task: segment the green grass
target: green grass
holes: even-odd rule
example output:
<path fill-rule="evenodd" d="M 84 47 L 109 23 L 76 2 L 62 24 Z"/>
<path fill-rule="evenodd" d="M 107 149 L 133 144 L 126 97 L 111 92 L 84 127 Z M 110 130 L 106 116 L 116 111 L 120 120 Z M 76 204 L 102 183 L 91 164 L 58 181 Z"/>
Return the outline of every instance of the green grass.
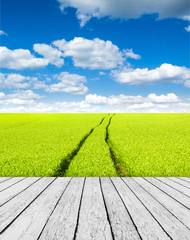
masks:
<path fill-rule="evenodd" d="M 190 176 L 190 114 L 114 114 L 71 114 L 0 114 L 0 176 L 103 176 L 117 176 L 121 175 L 130 176 Z M 109 133 L 107 143 L 105 140 L 107 131 Z M 113 116 L 110 125 L 108 120 Z"/>
<path fill-rule="evenodd" d="M 110 156 L 109 148 L 106 142 L 105 143 L 106 131 L 106 126 L 108 125 L 111 114 L 104 119 L 104 120 L 102 124 L 96 128 L 94 130 L 92 133 L 85 142 L 78 153 L 73 160 L 70 165 L 68 171 L 67 171 L 65 176 L 85 176 L 87 177 L 92 176 L 90 177 L 100 176 L 104 177 L 109 176 L 118 176 L 113 162 Z"/>
<path fill-rule="evenodd" d="M 77 146 L 82 138 L 95 126 L 99 123 L 105 114 L 0 114 L 0 176 L 52 176 L 60 164 Z"/>
<path fill-rule="evenodd" d="M 190 114 L 116 114 L 110 126 L 110 142 L 121 164 L 126 171 L 128 176 L 190 176 Z"/>

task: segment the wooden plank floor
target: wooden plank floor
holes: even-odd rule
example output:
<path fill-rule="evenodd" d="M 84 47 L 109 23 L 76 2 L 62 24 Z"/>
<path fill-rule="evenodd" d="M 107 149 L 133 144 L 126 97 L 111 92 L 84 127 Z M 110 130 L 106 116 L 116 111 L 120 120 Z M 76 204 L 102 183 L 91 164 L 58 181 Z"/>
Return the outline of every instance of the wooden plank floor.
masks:
<path fill-rule="evenodd" d="M 124 240 L 127 239 L 177 239 L 181 240 L 185 239 L 190 240 L 190 178 L 0 178 L 0 240 L 65 240 L 76 239 L 80 240 L 84 239 L 88 240 L 93 239 L 97 240 L 112 239 Z"/>

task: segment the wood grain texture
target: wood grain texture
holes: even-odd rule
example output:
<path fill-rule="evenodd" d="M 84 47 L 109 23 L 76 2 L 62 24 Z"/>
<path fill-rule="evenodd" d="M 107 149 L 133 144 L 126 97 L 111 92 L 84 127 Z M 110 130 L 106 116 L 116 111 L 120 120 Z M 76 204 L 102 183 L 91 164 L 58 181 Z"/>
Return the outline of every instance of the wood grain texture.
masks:
<path fill-rule="evenodd" d="M 42 178 L 30 187 L 20 194 L 14 198 L 13 199 L 13 200 L 4 205 L 0 208 L 0 233 L 11 223 L 12 223 L 19 214 L 27 208 L 29 204 L 37 198 L 40 194 L 54 179 L 55 178 Z"/>
<path fill-rule="evenodd" d="M 80 201 L 81 200 L 82 190 L 84 182 L 84 178 L 73 178 L 62 196 L 53 213 L 49 219 L 47 224 L 44 229 L 39 239 L 42 240 L 50 240 L 73 239 L 76 227 Z"/>
<path fill-rule="evenodd" d="M 12 178 L 8 177 L 0 177 L 0 184 L 3 182 L 8 180 Z"/>
<path fill-rule="evenodd" d="M 30 240 L 37 239 L 41 232 L 44 226 L 55 206 L 57 202 L 65 188 L 69 180 L 68 178 L 64 179 L 62 178 L 58 178 L 48 186 L 48 188 L 25 210 L 11 226 L 2 234 L 2 238 L 5 240 L 10 240 L 12 236 L 14 236 L 14 240 Z"/>
<path fill-rule="evenodd" d="M 179 178 L 174 177 L 172 178 L 168 178 L 174 181 L 175 182 L 176 182 L 181 185 L 189 189 L 190 189 L 190 183 L 186 181 L 183 181 L 183 180 Z"/>
<path fill-rule="evenodd" d="M 6 203 L 6 202 L 11 200 L 13 197 L 17 195 L 23 191 L 28 187 L 39 179 L 40 178 L 35 177 L 33 178 L 27 178 L 22 181 L 18 182 L 12 186 L 3 191 L 3 193 L 0 193 L 0 206 L 1 206 Z"/>
<path fill-rule="evenodd" d="M 182 177 L 178 178 L 189 183 L 190 185 L 190 178 L 186 177 Z"/>
<path fill-rule="evenodd" d="M 146 240 L 149 239 L 160 239 L 164 240 L 166 239 L 170 239 L 168 236 L 158 223 L 142 203 L 127 186 L 120 178 L 111 178 L 118 191 L 124 202 L 129 212 L 132 217 L 134 222 L 137 227 L 138 231 L 140 234 L 142 239 Z"/>
<path fill-rule="evenodd" d="M 151 177 L 149 177 L 145 179 L 150 182 L 155 186 L 164 192 L 169 195 L 173 198 L 177 200 L 177 201 L 185 206 L 190 209 L 190 198 L 178 191 L 172 188 L 160 181 L 155 178 Z"/>
<path fill-rule="evenodd" d="M 24 180 L 24 177 L 14 177 L 16 178 L 11 178 L 10 180 L 2 182 L 0 185 L 0 192 L 1 192 L 12 186 L 20 181 Z"/>
<path fill-rule="evenodd" d="M 161 178 L 155 178 L 158 179 L 160 181 L 161 181 L 166 184 L 182 193 L 183 194 L 189 197 L 190 197 L 190 190 L 187 188 L 175 182 L 168 178 L 164 178 L 160 177 Z"/>
<path fill-rule="evenodd" d="M 178 240 L 183 239 L 187 240 L 189 236 L 190 232 L 187 228 L 166 209 L 155 199 L 147 192 L 140 186 L 144 184 L 138 184 L 143 179 L 139 178 L 135 178 L 135 180 L 134 180 L 130 178 L 126 178 L 128 179 L 124 179 L 124 180 L 130 188 L 146 207 L 148 210 L 154 217 L 168 234 L 172 239 Z"/>
<path fill-rule="evenodd" d="M 136 240 L 141 239 L 146 240 L 162 239 L 160 240 L 170 239 L 179 240 L 190 239 L 190 190 L 188 187 L 190 182 L 190 178 L 125 178 L 114 177 L 110 178 L 0 178 L 0 239 L 5 240 L 87 240 L 95 239 L 106 240 Z"/>
<path fill-rule="evenodd" d="M 101 191 L 100 187 L 99 178 L 87 178 L 85 184 L 81 206 L 80 212 L 79 219 L 78 229 L 76 235 L 76 239 L 85 240 L 98 239 L 103 239 L 101 240 L 109 239 L 107 240 L 113 239 L 112 236 L 111 229 L 108 221 Z"/>
<path fill-rule="evenodd" d="M 136 240 L 140 239 L 140 237 L 125 206 L 117 191 L 109 178 L 101 178 L 101 184 L 105 201 L 109 215 L 110 220 L 112 229 L 114 234 L 114 239 L 117 240 Z"/>
<path fill-rule="evenodd" d="M 189 212 L 190 214 L 189 210 L 179 203 L 172 198 L 168 195 L 152 185 L 151 183 L 142 178 L 136 178 L 135 182 L 136 181 L 161 204 L 166 208 L 173 214 L 186 226 L 190 229 Z"/>

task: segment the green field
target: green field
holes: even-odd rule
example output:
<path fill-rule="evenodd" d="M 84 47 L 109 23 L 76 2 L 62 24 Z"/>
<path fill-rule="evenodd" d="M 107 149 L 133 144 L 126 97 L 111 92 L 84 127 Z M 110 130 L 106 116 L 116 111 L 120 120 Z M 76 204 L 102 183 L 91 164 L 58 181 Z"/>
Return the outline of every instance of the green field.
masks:
<path fill-rule="evenodd" d="M 0 114 L 0 176 L 106 176 L 190 176 L 190 114 L 96 114 Z"/>

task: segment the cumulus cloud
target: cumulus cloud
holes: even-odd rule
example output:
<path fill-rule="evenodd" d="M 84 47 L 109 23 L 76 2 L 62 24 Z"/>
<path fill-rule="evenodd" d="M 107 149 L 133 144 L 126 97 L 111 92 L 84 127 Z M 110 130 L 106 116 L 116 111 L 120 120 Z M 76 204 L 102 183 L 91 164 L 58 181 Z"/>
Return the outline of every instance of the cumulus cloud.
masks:
<path fill-rule="evenodd" d="M 141 56 L 137 54 L 134 53 L 132 49 L 128 49 L 123 51 L 127 58 L 131 58 L 137 60 L 141 58 Z"/>
<path fill-rule="evenodd" d="M 173 93 L 169 93 L 166 95 L 162 94 L 159 96 L 158 96 L 154 93 L 150 94 L 149 94 L 147 98 L 150 101 L 156 103 L 174 103 L 179 102 L 179 100 L 178 96 L 177 96 Z"/>
<path fill-rule="evenodd" d="M 190 87 L 190 69 L 185 67 L 176 66 L 169 64 L 163 63 L 160 67 L 151 70 L 147 69 L 149 68 L 139 69 L 140 68 L 134 69 L 124 67 L 122 70 L 113 70 L 111 74 L 117 82 L 122 83 L 120 84 L 139 85 L 149 85 L 159 83 L 171 83 L 182 84 L 186 87 Z"/>
<path fill-rule="evenodd" d="M 7 37 L 7 33 L 3 32 L 5 31 L 0 30 L 0 37 L 2 35 L 6 35 Z"/>
<path fill-rule="evenodd" d="M 121 94 L 117 96 L 113 95 L 108 97 L 102 96 L 95 94 L 90 94 L 85 97 L 85 101 L 89 104 L 93 106 L 101 106 L 101 109 L 106 109 L 108 113 L 109 112 L 172 112 L 170 111 L 177 112 L 189 112 L 189 103 L 186 103 L 181 100 L 176 94 L 172 93 L 157 95 L 154 93 L 152 93 L 145 97 L 139 95 L 135 96 L 125 95 Z M 179 106 L 183 106 L 184 108 L 182 111 Z"/>
<path fill-rule="evenodd" d="M 29 81 L 30 77 L 26 77 L 22 75 L 18 74 L 6 74 L 0 73 L 0 88 L 6 88 L 10 89 L 15 88 L 26 88 L 30 86 L 30 85 L 27 81 L 28 79 Z"/>
<path fill-rule="evenodd" d="M 190 103 L 181 99 L 173 93 L 157 95 L 154 92 L 145 97 L 141 96 L 130 96 L 126 95 L 110 96 L 108 97 L 95 94 L 90 94 L 86 96 L 84 100 L 80 101 L 61 101 L 50 103 L 39 102 L 39 98 L 44 97 L 28 91 L 20 91 L 13 94 L 8 94 L 0 93 L 0 112 L 189 112 Z M 3 106 L 6 105 L 6 107 Z"/>
<path fill-rule="evenodd" d="M 2 68 L 14 69 L 18 70 L 28 68 L 36 68 L 43 67 L 48 65 L 48 60 L 46 59 L 41 58 L 37 58 L 33 55 L 31 54 L 29 50 L 21 49 L 19 49 L 11 50 L 6 47 L 0 47 L 0 64 Z"/>
<path fill-rule="evenodd" d="M 4 98 L 5 96 L 6 95 L 2 92 L 0 92 L 0 99 Z"/>
<path fill-rule="evenodd" d="M 186 27 L 185 26 L 185 30 L 188 32 L 190 32 L 190 25 Z"/>
<path fill-rule="evenodd" d="M 60 57 L 62 57 L 62 53 L 57 49 L 45 44 L 34 44 L 34 50 L 39 54 L 43 56 L 43 58 L 38 58 L 33 55 L 32 55 L 30 51 L 26 49 L 19 49 L 11 50 L 6 47 L 0 47 L 0 64 L 1 68 L 6 68 L 11 69 L 20 70 L 28 68 L 34 69 L 35 68 L 39 68 L 47 66 L 48 64 L 52 64 L 58 67 L 60 67 L 64 64 L 64 60 Z"/>
<path fill-rule="evenodd" d="M 48 62 L 49 63 L 50 63 L 58 67 L 62 67 L 60 66 L 64 65 L 64 59 L 60 58 L 63 56 L 62 52 L 53 47 L 46 44 L 34 44 L 33 48 L 35 52 L 36 52 L 44 57 Z"/>
<path fill-rule="evenodd" d="M 74 95 L 82 95 L 87 93 L 88 92 L 88 88 L 83 84 L 87 82 L 86 78 L 87 77 L 76 74 L 71 74 L 67 72 L 61 72 L 60 74 L 56 74 L 52 76 L 53 82 L 56 82 L 51 84 L 52 79 L 48 78 L 47 77 L 45 81 L 38 80 L 43 76 L 35 77 L 25 76 L 18 74 L 12 74 L 14 73 L 6 74 L 0 73 L 0 88 L 9 89 L 24 89 L 28 88 L 37 90 L 41 89 L 47 92 L 61 92 L 70 93 Z M 25 93 L 27 93 L 26 90 Z"/>
<path fill-rule="evenodd" d="M 96 38 L 92 40 L 85 39 L 81 37 L 76 37 L 72 40 L 67 42 L 65 39 L 60 40 L 56 41 L 53 42 L 54 45 L 59 48 L 59 50 L 63 51 L 65 57 L 72 57 L 75 66 L 84 68 L 95 69 L 111 69 L 115 68 L 120 65 L 122 65 L 124 58 L 123 60 L 122 54 L 119 50 L 119 48 L 110 41 L 105 41 L 98 38 Z"/>
<path fill-rule="evenodd" d="M 16 91 L 16 92 L 12 94 L 8 94 L 7 97 L 8 98 L 15 98 L 24 100 L 33 99 L 40 99 L 44 97 L 40 95 L 35 93 L 31 90 L 20 90 Z"/>
<path fill-rule="evenodd" d="M 83 84 L 88 81 L 87 80 L 85 76 L 83 76 L 76 74 L 70 74 L 67 72 L 62 72 L 62 73 L 55 75 L 54 74 L 54 79 L 56 79 L 60 82 L 53 84 L 49 85 L 45 90 L 45 91 L 50 92 L 61 92 L 70 93 L 76 95 L 82 95 L 87 93 L 88 92 L 88 88 Z"/>
<path fill-rule="evenodd" d="M 44 96 L 41 96 L 37 94 L 30 90 L 19 90 L 12 94 L 8 94 L 0 93 L 0 106 L 3 105 L 30 105 L 35 104 L 35 100 L 42 98 Z M 1 96 L 2 94 L 2 98 Z"/>
<path fill-rule="evenodd" d="M 148 97 L 143 97 L 139 95 L 135 96 L 132 96 L 121 94 L 118 96 L 113 95 L 109 97 L 102 96 L 95 94 L 90 94 L 85 97 L 85 101 L 90 104 L 98 104 L 117 105 L 125 105 L 134 104 L 141 103 L 139 104 L 146 103 L 175 103 L 180 101 L 180 99 L 173 93 L 169 93 L 166 95 L 162 94 L 159 96 L 154 93 L 152 93 L 147 96 Z"/>
<path fill-rule="evenodd" d="M 152 14 L 156 13 L 159 15 L 159 19 L 170 18 L 178 18 L 185 19 L 189 18 L 189 4 L 188 0 L 161 0 L 157 1 L 143 0 L 116 0 L 118 1 L 112 0 L 98 0 L 94 1 L 78 0 L 57 0 L 60 4 L 60 8 L 63 12 L 67 7 L 72 7 L 76 9 L 78 18 L 81 22 L 82 27 L 89 19 L 93 17 L 100 18 L 107 16 L 111 18 L 121 18 L 125 19 L 134 18 L 138 18 L 145 14 Z"/>

